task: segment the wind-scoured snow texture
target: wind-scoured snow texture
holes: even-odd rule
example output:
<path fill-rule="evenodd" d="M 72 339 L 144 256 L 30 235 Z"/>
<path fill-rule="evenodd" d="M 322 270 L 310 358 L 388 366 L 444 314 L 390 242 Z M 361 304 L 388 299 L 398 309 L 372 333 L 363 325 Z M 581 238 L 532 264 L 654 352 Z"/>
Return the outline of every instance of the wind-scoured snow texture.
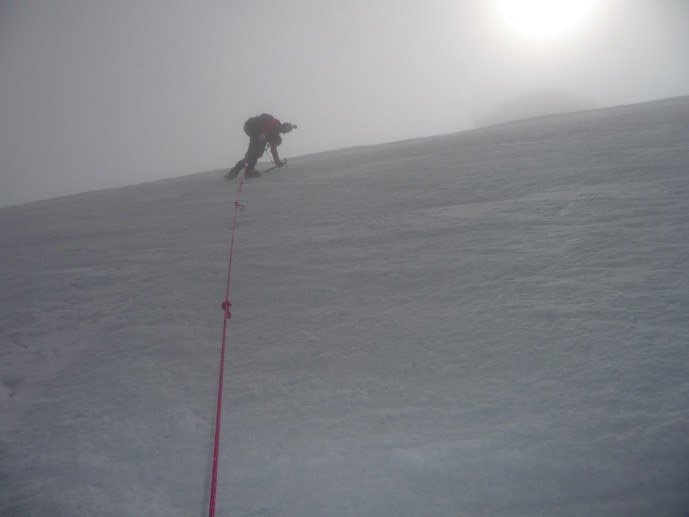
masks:
<path fill-rule="evenodd" d="M 362 516 L 529 515 L 683 515 L 689 509 L 689 97 L 660 102 L 531 120 L 451 135 L 332 152 L 290 160 L 290 166 L 245 183 L 237 233 L 218 493 L 219 515 Z M 206 512 L 228 242 L 236 186 L 218 172 L 0 209 L 2 438 L 0 478 L 1 515 L 202 515 Z"/>

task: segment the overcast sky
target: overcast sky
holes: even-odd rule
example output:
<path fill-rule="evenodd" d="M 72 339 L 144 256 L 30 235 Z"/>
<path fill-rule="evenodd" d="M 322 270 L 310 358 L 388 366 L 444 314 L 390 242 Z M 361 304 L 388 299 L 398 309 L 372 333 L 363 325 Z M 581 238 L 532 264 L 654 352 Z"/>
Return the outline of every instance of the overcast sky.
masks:
<path fill-rule="evenodd" d="M 265 111 L 300 127 L 286 137 L 279 151 L 287 157 L 325 150 L 465 130 L 497 104 L 537 90 L 557 90 L 591 100 L 600 107 L 689 94 L 689 0 L 599 0 L 575 28 L 551 38 L 535 38 L 514 29 L 495 0 L 466 1 L 456 0 L 294 0 L 109 0 L 0 0 L 0 206 L 226 167 L 243 156 L 248 141 L 241 128 L 248 117 Z"/>

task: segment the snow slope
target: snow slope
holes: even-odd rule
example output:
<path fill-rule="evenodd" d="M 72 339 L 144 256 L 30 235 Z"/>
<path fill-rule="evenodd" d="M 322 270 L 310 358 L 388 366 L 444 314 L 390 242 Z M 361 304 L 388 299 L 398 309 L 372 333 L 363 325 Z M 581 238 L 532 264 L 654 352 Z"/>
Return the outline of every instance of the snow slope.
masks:
<path fill-rule="evenodd" d="M 361 516 L 508 515 L 682 515 L 689 509 L 689 96 L 652 103 L 537 119 L 450 135 L 313 155 L 291 160 L 290 167 L 246 182 L 237 236 L 218 495 L 219 515 Z M 215 172 L 125 188 L 91 193 L 0 210 L 0 396 L 1 410 L 0 515 L 202 515 L 206 512 L 227 248 L 234 189 Z"/>

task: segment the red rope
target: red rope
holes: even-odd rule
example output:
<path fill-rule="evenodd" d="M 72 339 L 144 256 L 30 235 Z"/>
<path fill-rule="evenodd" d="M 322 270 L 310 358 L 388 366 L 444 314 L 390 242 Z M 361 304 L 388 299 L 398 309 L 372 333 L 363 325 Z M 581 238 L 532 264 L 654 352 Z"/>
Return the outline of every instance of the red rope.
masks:
<path fill-rule="evenodd" d="M 225 298 L 221 306 L 223 310 L 223 326 L 220 361 L 217 399 L 215 429 L 210 495 L 209 510 L 209 517 L 214 517 L 215 515 L 219 454 L 219 446 L 221 426 L 222 397 L 223 391 L 224 369 L 228 324 L 228 320 L 231 319 L 230 285 L 234 243 L 236 230 L 237 217 L 238 211 L 244 210 L 244 206 L 238 202 L 242 191 L 243 181 L 240 181 L 235 202 L 232 229 L 232 234 L 230 244 Z"/>

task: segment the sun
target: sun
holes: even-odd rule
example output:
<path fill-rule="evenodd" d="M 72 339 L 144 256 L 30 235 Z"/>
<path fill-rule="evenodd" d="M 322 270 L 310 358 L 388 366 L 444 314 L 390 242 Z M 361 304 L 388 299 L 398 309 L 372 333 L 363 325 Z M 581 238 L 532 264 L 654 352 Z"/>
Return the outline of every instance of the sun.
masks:
<path fill-rule="evenodd" d="M 497 0 L 497 4 L 503 18 L 512 29 L 530 38 L 537 39 L 547 39 L 563 35 L 574 29 L 593 10 L 596 0 Z"/>

